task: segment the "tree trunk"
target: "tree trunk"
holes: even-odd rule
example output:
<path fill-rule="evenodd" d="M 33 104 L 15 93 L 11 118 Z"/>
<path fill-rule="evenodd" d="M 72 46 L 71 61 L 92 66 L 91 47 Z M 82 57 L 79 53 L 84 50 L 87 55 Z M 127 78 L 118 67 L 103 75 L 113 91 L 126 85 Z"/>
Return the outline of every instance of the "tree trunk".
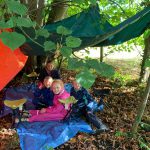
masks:
<path fill-rule="evenodd" d="M 44 1 L 45 0 L 31 0 L 33 1 L 27 0 L 20 0 L 20 2 L 24 4 L 28 7 L 29 11 L 29 15 L 31 19 L 37 22 L 38 26 L 42 26 L 42 22 L 44 18 L 43 17 Z M 63 19 L 66 13 L 67 9 L 67 5 L 65 5 L 65 0 L 53 0 L 52 4 L 51 11 L 49 11 L 48 23 L 54 22 L 59 20 Z M 35 57 L 36 56 L 30 56 L 28 61 L 27 62 L 25 66 L 25 70 L 29 70 L 27 71 L 30 72 L 34 69 L 33 68 L 35 69 L 35 66 L 38 66 L 36 67 L 41 68 L 43 63 L 44 63 L 47 56 L 38 56 L 36 60 Z M 32 69 L 29 69 L 30 68 Z"/>
<path fill-rule="evenodd" d="M 68 6 L 67 5 L 65 2 L 67 0 L 53 0 L 52 4 L 50 5 L 52 5 L 51 10 L 49 14 L 49 16 L 46 24 L 52 23 L 60 20 L 64 18 L 65 17 Z"/>
<path fill-rule="evenodd" d="M 28 9 L 28 13 L 31 19 L 37 22 L 38 26 L 38 27 L 42 25 L 42 13 L 44 6 L 44 0 L 38 0 L 40 1 L 35 0 L 29 1 L 31 0 L 20 0 L 21 3 L 25 4 Z M 29 57 L 24 69 L 26 73 L 30 73 L 35 69 L 38 64 L 37 65 L 37 60 L 36 56 L 29 56 Z"/>
<path fill-rule="evenodd" d="M 150 73 L 150 69 L 149 68 L 145 68 L 145 65 L 146 59 L 150 57 L 150 35 L 148 38 L 144 39 L 145 47 L 143 56 L 142 60 L 141 69 L 139 81 L 142 82 L 148 81 L 147 80 Z"/>
<path fill-rule="evenodd" d="M 140 105 L 139 109 L 137 113 L 137 115 L 132 128 L 132 133 L 134 137 L 136 135 L 138 126 L 141 121 L 145 108 L 147 103 L 150 91 L 150 74 L 148 80 L 147 84 L 143 97 L 143 101 Z"/>
<path fill-rule="evenodd" d="M 43 22 L 43 12 L 44 4 L 44 0 L 39 0 L 38 5 L 39 6 L 36 14 L 38 14 L 36 16 L 36 20 L 35 20 L 39 26 L 42 26 L 43 25 L 42 20 Z"/>
<path fill-rule="evenodd" d="M 103 62 L 103 47 L 100 47 L 100 62 Z"/>
<path fill-rule="evenodd" d="M 50 9 L 48 19 L 46 23 L 47 24 L 52 23 L 60 20 L 64 18 L 68 7 L 65 3 L 65 0 L 53 0 L 53 2 L 51 4 L 51 11 Z M 40 61 L 41 63 L 45 62 L 45 61 L 47 57 L 51 60 L 53 60 L 55 55 L 52 53 L 50 54 L 48 55 L 50 56 L 38 56 L 39 63 Z"/>

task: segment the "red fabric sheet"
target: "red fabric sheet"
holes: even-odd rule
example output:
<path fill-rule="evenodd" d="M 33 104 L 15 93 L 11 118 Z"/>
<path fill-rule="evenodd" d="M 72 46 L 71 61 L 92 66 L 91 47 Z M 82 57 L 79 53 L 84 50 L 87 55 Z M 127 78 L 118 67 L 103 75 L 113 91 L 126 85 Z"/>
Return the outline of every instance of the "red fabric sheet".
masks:
<path fill-rule="evenodd" d="M 26 62 L 28 57 L 23 54 L 20 50 L 20 48 L 15 49 L 17 50 L 12 51 L 10 48 L 3 44 L 1 40 L 0 41 L 0 90 L 1 90 L 6 86 L 8 82 L 12 80 L 15 76 L 24 66 Z"/>

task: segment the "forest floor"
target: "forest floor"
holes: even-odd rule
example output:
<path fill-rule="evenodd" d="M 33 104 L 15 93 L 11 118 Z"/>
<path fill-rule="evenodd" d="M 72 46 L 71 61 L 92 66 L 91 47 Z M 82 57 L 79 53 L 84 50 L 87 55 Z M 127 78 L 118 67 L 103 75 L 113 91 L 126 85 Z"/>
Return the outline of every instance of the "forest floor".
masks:
<path fill-rule="evenodd" d="M 103 112 L 98 112 L 97 115 L 110 129 L 110 131 L 106 133 L 102 133 L 97 135 L 91 135 L 83 133 L 79 133 L 73 138 L 64 144 L 56 148 L 58 150 L 145 150 L 140 147 L 141 143 L 139 142 L 142 138 L 148 145 L 150 148 L 150 132 L 148 132 L 139 127 L 139 135 L 137 139 L 131 138 L 129 134 L 133 124 L 136 115 L 137 109 L 139 105 L 142 100 L 141 95 L 144 89 L 142 86 L 140 86 L 136 80 L 132 80 L 132 82 L 125 84 L 127 85 L 122 86 L 122 78 L 117 78 L 114 80 L 110 80 L 105 78 L 97 77 L 95 84 L 91 87 L 90 92 L 96 100 L 100 99 L 93 94 L 93 89 L 102 89 L 107 88 L 111 89 L 111 94 L 105 97 L 104 101 L 106 104 L 105 108 Z M 11 114 L 9 114 L 0 119 L 0 150 L 20 150 L 19 141 L 18 135 L 15 130 L 9 129 L 11 124 Z M 69 71 L 63 70 L 62 78 L 65 79 L 65 82 L 68 82 L 71 76 L 74 76 L 75 73 L 73 71 Z M 145 111 L 142 121 L 147 123 L 147 116 L 150 116 L 150 112 L 147 110 L 150 110 L 150 105 L 148 104 Z M 16 80 L 11 82 L 11 86 L 16 85 Z M 3 90 L 0 94 L 0 98 L 2 98 L 4 93 L 3 94 Z M 120 70 L 117 63 L 116 70 Z M 134 71 L 134 75 L 139 72 Z M 130 69 L 130 74 L 133 73 Z M 128 68 L 125 69 L 128 71 Z M 19 80 L 18 83 L 19 86 Z M 150 101 L 150 96 L 149 99 Z"/>

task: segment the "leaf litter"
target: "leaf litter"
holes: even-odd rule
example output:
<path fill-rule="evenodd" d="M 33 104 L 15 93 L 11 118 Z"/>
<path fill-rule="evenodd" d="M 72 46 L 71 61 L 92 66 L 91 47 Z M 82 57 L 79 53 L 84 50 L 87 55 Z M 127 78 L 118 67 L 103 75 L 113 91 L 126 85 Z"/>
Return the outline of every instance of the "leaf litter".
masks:
<path fill-rule="evenodd" d="M 104 98 L 105 106 L 103 112 L 97 112 L 97 116 L 110 128 L 110 131 L 106 133 L 102 133 L 97 135 L 92 135 L 84 133 L 79 133 L 74 137 L 64 144 L 54 149 L 59 150 L 141 150 L 139 144 L 138 140 L 130 138 L 127 136 L 123 136 L 120 134 L 126 133 L 130 133 L 134 120 L 136 115 L 137 109 L 141 101 L 140 92 L 141 91 L 138 87 L 136 83 L 132 85 L 128 86 L 120 87 L 117 83 L 113 84 L 113 82 L 107 79 L 98 77 L 94 84 L 89 91 L 97 101 L 100 97 L 94 95 L 93 88 L 102 89 L 108 88 L 111 89 L 111 93 Z M 15 129 L 10 129 L 11 123 L 11 114 L 8 114 L 0 119 L 0 150 L 20 150 L 19 141 L 18 136 Z M 63 70 L 62 78 L 65 79 L 65 83 L 71 82 L 70 79 L 75 76 L 75 72 L 71 71 Z M 147 140 L 147 143 L 150 143 L 150 133 L 140 129 L 140 136 Z M 16 79 L 10 83 L 9 86 L 17 86 L 22 83 L 19 83 L 20 79 Z M 145 118 L 150 115 L 149 109 L 150 105 L 148 105 L 144 114 L 143 120 L 145 121 L 144 117 Z M 4 91 L 0 91 L 0 98 L 1 100 L 4 94 Z M 119 137 L 117 133 L 121 135 Z"/>

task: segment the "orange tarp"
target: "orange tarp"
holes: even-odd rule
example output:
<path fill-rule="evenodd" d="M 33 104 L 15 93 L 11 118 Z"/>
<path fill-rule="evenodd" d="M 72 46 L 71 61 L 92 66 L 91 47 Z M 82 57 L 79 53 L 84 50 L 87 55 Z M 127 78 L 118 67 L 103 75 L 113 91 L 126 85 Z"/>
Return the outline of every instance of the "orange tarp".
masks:
<path fill-rule="evenodd" d="M 5 87 L 8 82 L 12 80 L 15 76 L 24 66 L 26 62 L 28 57 L 23 54 L 20 50 L 20 48 L 15 49 L 17 50 L 12 51 L 10 48 L 3 44 L 1 40 L 0 41 L 0 90 L 1 90 Z"/>

